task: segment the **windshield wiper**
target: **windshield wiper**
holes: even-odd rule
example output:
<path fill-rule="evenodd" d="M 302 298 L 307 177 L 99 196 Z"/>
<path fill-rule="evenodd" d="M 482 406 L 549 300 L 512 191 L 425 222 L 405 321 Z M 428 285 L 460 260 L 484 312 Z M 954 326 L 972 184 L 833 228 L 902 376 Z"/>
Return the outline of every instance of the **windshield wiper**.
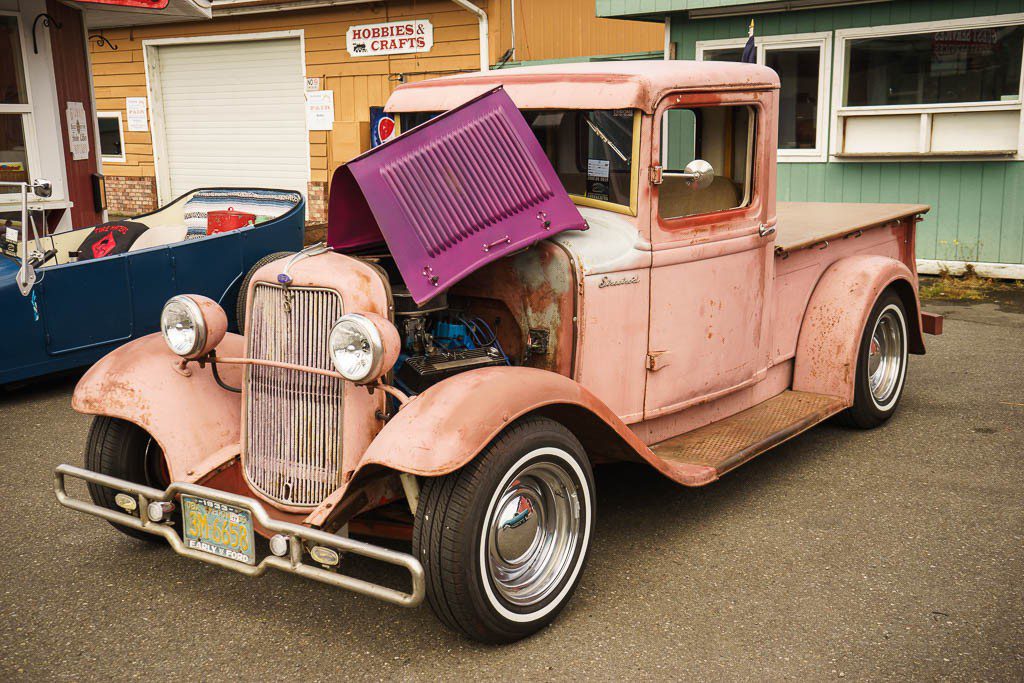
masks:
<path fill-rule="evenodd" d="M 630 161 L 609 138 L 601 129 L 588 119 L 586 119 L 586 123 L 595 134 L 624 162 L 628 163 Z"/>

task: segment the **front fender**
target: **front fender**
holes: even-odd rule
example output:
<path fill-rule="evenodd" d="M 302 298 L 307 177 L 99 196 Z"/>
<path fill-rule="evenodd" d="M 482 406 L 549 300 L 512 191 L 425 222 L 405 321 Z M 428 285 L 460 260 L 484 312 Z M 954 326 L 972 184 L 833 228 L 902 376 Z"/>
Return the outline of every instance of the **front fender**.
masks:
<path fill-rule="evenodd" d="M 107 355 L 89 369 L 76 386 L 71 406 L 82 414 L 110 416 L 134 423 L 151 435 L 162 449 L 173 481 L 195 482 L 239 452 L 241 396 L 216 385 L 209 366 L 201 368 L 195 363 L 189 364 L 190 376 L 182 375 L 175 366 L 179 358 L 170 351 L 159 332 L 125 344 Z M 217 348 L 225 356 L 241 356 L 244 352 L 243 336 L 227 333 Z M 232 387 L 241 384 L 241 366 L 219 366 L 220 377 Z"/>
<path fill-rule="evenodd" d="M 851 405 L 854 397 L 854 384 L 860 340 L 869 314 L 879 295 L 889 287 L 893 287 L 902 300 L 908 316 L 909 350 L 913 353 L 925 353 L 915 276 L 905 264 L 895 259 L 877 255 L 855 255 L 835 261 L 824 273 L 813 291 L 802 322 L 795 358 L 793 389 L 841 397 Z"/>
<path fill-rule="evenodd" d="M 533 368 L 501 366 L 465 372 L 437 384 L 415 398 L 387 423 L 365 452 L 361 465 L 374 464 L 421 476 L 440 476 L 461 468 L 501 431 L 519 417 L 550 405 L 571 405 L 584 408 L 615 429 L 620 435 L 642 447 L 642 443 L 601 400 L 575 381 L 553 372 Z"/>
<path fill-rule="evenodd" d="M 646 461 L 670 478 L 687 485 L 701 485 L 716 478 L 713 468 L 683 463 L 669 463 L 657 457 L 604 402 L 574 380 L 553 372 L 533 368 L 502 366 L 464 372 L 438 383 L 406 404 L 382 429 L 365 452 L 350 482 L 358 476 L 358 471 L 373 465 L 400 472 L 429 477 L 441 476 L 459 469 L 471 461 L 503 430 L 517 419 L 531 413 L 542 414 L 562 422 L 574 432 L 589 452 L 600 449 L 615 452 L 617 458 Z M 347 486 L 334 491 L 306 520 L 307 524 L 321 525 L 334 513 L 347 492 Z"/>

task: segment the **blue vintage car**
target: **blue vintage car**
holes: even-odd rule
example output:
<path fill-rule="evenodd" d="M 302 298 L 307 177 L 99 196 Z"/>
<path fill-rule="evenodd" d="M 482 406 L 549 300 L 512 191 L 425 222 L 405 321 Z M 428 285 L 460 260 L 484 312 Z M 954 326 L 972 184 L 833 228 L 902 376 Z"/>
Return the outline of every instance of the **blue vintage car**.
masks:
<path fill-rule="evenodd" d="M 206 188 L 187 193 L 157 211 L 129 219 L 52 235 L 37 240 L 20 238 L 14 230 L 7 230 L 0 244 L 0 320 L 7 332 L 5 350 L 0 356 L 0 385 L 91 364 L 124 342 L 158 331 L 162 307 L 171 296 L 183 292 L 203 294 L 219 302 L 229 316 L 229 326 L 236 326 L 236 301 L 244 278 L 262 258 L 274 253 L 301 250 L 304 231 L 304 201 L 300 193 L 276 190 L 225 188 Z M 256 215 L 256 224 L 207 236 L 207 212 L 229 210 Z M 26 252 L 36 267 L 22 271 Z M 34 270 L 35 283 L 24 273 Z"/>

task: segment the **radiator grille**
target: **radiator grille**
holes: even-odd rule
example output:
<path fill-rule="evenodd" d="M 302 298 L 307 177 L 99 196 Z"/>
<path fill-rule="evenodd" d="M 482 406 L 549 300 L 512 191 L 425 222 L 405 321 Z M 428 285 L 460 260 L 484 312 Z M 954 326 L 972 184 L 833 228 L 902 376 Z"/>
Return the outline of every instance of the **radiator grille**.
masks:
<path fill-rule="evenodd" d="M 459 242 L 510 214 L 523 210 L 553 196 L 553 190 L 528 152 L 516 135 L 503 110 L 494 110 L 460 128 L 426 144 L 422 148 L 383 167 L 380 172 L 399 202 L 410 227 L 429 256 L 435 257 Z"/>
<path fill-rule="evenodd" d="M 343 380 L 299 371 L 251 365 L 246 368 L 244 466 L 249 484 L 275 501 L 296 506 L 316 506 L 339 485 L 342 460 Z M 288 291 L 276 285 L 256 283 L 249 312 L 250 332 L 247 341 L 247 353 L 250 358 L 285 362 L 323 369 L 332 369 L 328 348 L 328 338 L 332 325 L 342 313 L 342 302 L 339 293 L 330 289 L 291 287 Z"/>

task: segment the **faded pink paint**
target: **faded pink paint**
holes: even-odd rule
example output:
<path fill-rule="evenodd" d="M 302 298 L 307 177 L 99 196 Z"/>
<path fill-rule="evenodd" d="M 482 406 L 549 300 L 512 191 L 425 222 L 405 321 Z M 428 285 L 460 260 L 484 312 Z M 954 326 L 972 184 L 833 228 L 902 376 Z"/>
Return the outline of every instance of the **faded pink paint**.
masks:
<path fill-rule="evenodd" d="M 288 271 L 292 280 L 291 287 L 317 287 L 333 289 L 341 295 L 343 303 L 343 313 L 355 313 L 386 318 L 390 316 L 390 294 L 380 273 L 367 262 L 340 254 L 329 252 L 293 261 Z M 344 409 L 343 418 L 343 471 L 345 480 L 350 479 L 362 455 L 373 440 L 382 425 L 376 414 L 385 408 L 385 394 L 368 388 L 345 382 L 343 392 Z M 247 293 L 247 308 L 251 306 L 254 287 L 261 281 L 277 285 L 277 277 L 292 257 L 285 257 L 264 266 L 254 274 Z M 285 506 L 264 496 L 257 491 L 256 495 L 272 506 L 294 513 L 308 512 L 308 508 Z M 241 443 L 245 443 L 244 418 L 239 411 L 238 421 L 241 433 Z M 319 323 L 329 330 L 336 320 L 324 320 Z M 247 399 L 244 386 L 242 400 Z"/>
<path fill-rule="evenodd" d="M 857 358 L 861 336 L 871 309 L 880 294 L 892 283 L 900 281 L 916 284 L 916 277 L 905 264 L 882 255 L 856 255 L 840 259 L 828 268 L 815 288 L 806 309 L 797 347 L 793 384 L 794 390 L 826 394 L 843 398 L 850 405 L 853 401 Z M 915 306 L 907 313 L 918 325 L 911 327 L 910 349 L 914 350 L 915 342 L 922 345 L 919 306 Z"/>
<path fill-rule="evenodd" d="M 148 432 L 162 448 L 172 480 L 193 482 L 208 474 L 199 467 L 212 454 L 238 444 L 241 407 L 240 395 L 224 390 L 216 384 L 209 366 L 201 368 L 195 363 L 189 364 L 189 376 L 182 375 L 176 367 L 181 358 L 170 351 L 160 332 L 141 338 L 114 350 L 90 368 L 77 384 L 71 406 L 80 413 L 116 417 L 136 424 Z M 240 335 L 226 334 L 217 349 L 226 355 L 243 355 L 244 341 Z M 227 366 L 219 369 L 225 382 L 238 387 L 241 383 L 241 368 Z"/>
<path fill-rule="evenodd" d="M 502 85 L 520 109 L 603 109 L 636 108 L 650 114 L 668 92 L 717 91 L 744 91 L 779 88 L 778 74 L 765 67 L 737 63 L 672 60 L 668 61 L 631 61 L 561 64 L 514 68 L 454 75 L 399 86 L 387 101 L 386 110 L 392 112 L 444 111 L 458 106 L 498 85 Z"/>
<path fill-rule="evenodd" d="M 195 302 L 200 309 L 206 328 L 206 338 L 204 346 L 193 356 L 197 358 L 205 356 L 218 346 L 226 333 L 227 329 L 227 318 L 223 309 L 216 301 L 201 295 L 189 295 L 190 299 Z"/>
<path fill-rule="evenodd" d="M 773 71 L 754 66 L 679 62 L 622 62 L 542 67 L 457 76 L 399 87 L 389 102 L 390 111 L 432 111 L 452 107 L 501 82 L 520 108 L 638 108 L 641 112 L 636 215 L 614 217 L 629 234 L 629 246 L 605 264 L 594 256 L 597 220 L 586 235 L 565 234 L 536 248 L 546 255 L 536 263 L 521 258 L 522 271 L 504 260 L 474 274 L 457 293 L 499 301 L 517 316 L 511 340 L 522 347 L 532 324 L 545 324 L 564 340 L 549 368 L 505 367 L 476 370 L 447 379 L 407 402 L 386 424 L 375 413 L 385 408 L 384 391 L 345 383 L 343 484 L 304 520 L 321 525 L 345 499 L 349 483 L 378 468 L 436 477 L 465 466 L 509 423 L 524 415 L 561 406 L 596 417 L 623 445 L 622 457 L 644 460 L 678 483 L 701 486 L 719 476 L 715 468 L 661 459 L 647 447 L 744 411 L 790 389 L 838 397 L 849 406 L 860 333 L 878 293 L 894 284 L 904 297 L 911 319 L 911 351 L 924 352 L 913 252 L 915 216 L 926 206 L 860 205 L 856 221 L 817 222 L 810 214 L 822 207 L 788 205 L 786 221 L 776 217 L 775 160 L 778 80 Z M 190 364 L 194 376 L 186 379 L 173 368 L 173 357 L 157 336 L 124 346 L 93 367 L 76 390 L 75 408 L 84 412 L 111 414 L 143 425 L 164 447 L 174 477 L 184 479 L 183 471 L 229 464 L 244 437 L 238 397 L 214 386 L 208 372 Z M 748 104 L 757 111 L 757 144 L 750 202 L 738 209 L 669 220 L 658 217 L 659 186 L 646 182 L 648 168 L 659 161 L 661 118 L 670 108 Z M 345 311 L 388 318 L 390 292 L 377 270 L 363 260 L 331 253 L 295 261 L 290 270 L 294 286 L 327 287 L 342 293 Z M 242 357 L 241 338 L 227 334 L 217 354 Z M 574 283 L 560 289 L 510 281 L 542 273 L 551 282 Z M 253 280 L 275 283 L 285 259 L 263 267 Z M 554 308 L 540 300 L 518 305 L 517 298 L 563 296 Z M 238 367 L 224 369 L 238 385 Z"/>
<path fill-rule="evenodd" d="M 606 404 L 574 380 L 554 373 L 527 367 L 490 367 L 462 373 L 435 385 L 415 398 L 392 418 L 362 456 L 359 468 L 375 465 L 423 476 L 439 476 L 457 470 L 468 462 L 503 429 L 523 415 L 551 405 L 577 406 L 595 415 L 609 426 L 639 456 L 671 478 L 687 485 L 704 485 L 717 476 L 713 468 L 664 461 L 657 457 Z M 316 526 L 323 522 L 344 496 L 344 489 L 340 489 L 325 500 L 305 521 Z"/>

